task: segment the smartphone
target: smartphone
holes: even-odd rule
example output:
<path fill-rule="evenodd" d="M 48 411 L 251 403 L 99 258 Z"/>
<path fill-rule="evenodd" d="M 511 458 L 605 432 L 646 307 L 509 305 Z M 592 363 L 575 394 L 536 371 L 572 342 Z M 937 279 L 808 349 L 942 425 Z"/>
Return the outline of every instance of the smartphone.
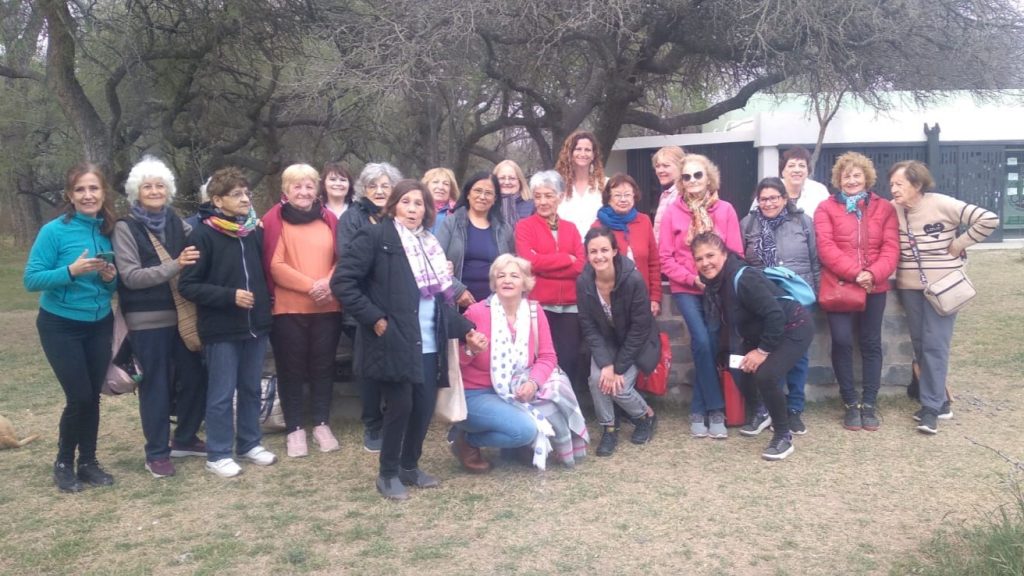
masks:
<path fill-rule="evenodd" d="M 740 369 L 742 360 L 743 360 L 744 356 L 740 355 L 731 354 L 729 357 L 729 367 L 733 369 Z"/>
<path fill-rule="evenodd" d="M 112 252 L 101 252 L 97 253 L 95 257 L 102 259 L 108 263 L 114 263 L 115 254 Z"/>

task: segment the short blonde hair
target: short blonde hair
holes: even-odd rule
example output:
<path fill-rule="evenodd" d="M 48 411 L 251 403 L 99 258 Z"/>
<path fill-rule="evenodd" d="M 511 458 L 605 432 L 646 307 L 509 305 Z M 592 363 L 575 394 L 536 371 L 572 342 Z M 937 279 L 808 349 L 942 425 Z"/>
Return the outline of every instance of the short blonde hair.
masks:
<path fill-rule="evenodd" d="M 458 200 L 460 195 L 460 191 L 453 171 L 447 168 L 441 167 L 428 170 L 421 179 L 421 183 L 429 187 L 430 180 L 439 179 L 448 179 L 450 186 L 449 197 L 449 201 L 454 202 Z"/>
<path fill-rule="evenodd" d="M 507 159 L 496 164 L 492 172 L 492 173 L 496 178 L 498 170 L 504 167 L 510 167 L 513 171 L 520 184 L 520 197 L 524 200 L 531 200 L 533 195 L 526 177 L 520 166 L 515 161 Z"/>
<path fill-rule="evenodd" d="M 496 292 L 496 278 L 497 274 L 512 265 L 516 266 L 523 276 L 524 288 L 524 293 L 528 293 L 534 288 L 535 282 L 535 278 L 532 273 L 532 268 L 530 262 L 522 258 L 510 253 L 505 253 L 498 256 L 491 265 L 489 272 L 489 285 L 492 292 Z"/>
<path fill-rule="evenodd" d="M 875 184 L 877 180 L 877 175 L 872 161 L 865 155 L 855 152 L 850 151 L 842 154 L 837 159 L 833 167 L 831 175 L 831 183 L 836 189 L 841 190 L 842 178 L 844 172 L 854 168 L 859 168 L 864 173 L 865 179 L 865 190 L 870 190 Z"/>
<path fill-rule="evenodd" d="M 281 188 L 282 194 L 286 194 L 288 189 L 295 183 L 308 179 L 312 180 L 315 187 L 319 187 L 320 176 L 317 170 L 313 167 L 307 164 L 294 164 L 287 167 L 283 172 L 281 178 Z"/>
<path fill-rule="evenodd" d="M 684 149 L 678 146 L 667 146 L 659 149 L 652 157 L 652 167 L 654 167 L 658 162 L 663 160 L 675 164 L 681 171 L 685 156 L 686 156 Z"/>
<path fill-rule="evenodd" d="M 720 172 L 718 168 L 710 159 L 703 155 L 697 154 L 688 154 L 684 157 L 683 162 L 680 166 L 681 173 L 684 165 L 689 162 L 696 162 L 701 164 L 704 168 L 705 176 L 708 180 L 708 193 L 713 194 L 718 192 L 720 188 Z M 684 189 L 681 183 L 677 183 L 677 188 L 681 191 Z"/>

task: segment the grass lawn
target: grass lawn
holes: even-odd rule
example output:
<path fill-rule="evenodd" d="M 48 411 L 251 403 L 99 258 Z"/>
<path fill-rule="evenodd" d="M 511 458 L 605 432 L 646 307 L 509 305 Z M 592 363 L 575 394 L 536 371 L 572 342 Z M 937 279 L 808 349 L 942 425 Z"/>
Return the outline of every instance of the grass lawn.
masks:
<path fill-rule="evenodd" d="M 917 407 L 902 396 L 881 399 L 882 429 L 876 433 L 843 431 L 839 403 L 832 401 L 809 406 L 804 418 L 810 433 L 796 440 L 796 453 L 784 462 L 766 463 L 758 457 L 768 438 L 746 439 L 733 432 L 727 441 L 689 439 L 682 406 L 658 406 L 661 422 L 653 443 L 639 448 L 624 441 L 611 459 L 591 457 L 571 471 L 554 466 L 546 473 L 508 464 L 481 478 L 461 473 L 444 442 L 444 427 L 435 424 L 428 437 L 422 466 L 443 478 L 440 489 L 417 492 L 403 505 L 382 501 L 373 488 L 377 459 L 361 450 L 359 423 L 341 418 L 333 423 L 344 449 L 259 469 L 248 464 L 242 477 L 224 481 L 204 471 L 201 458 L 178 461 L 178 476 L 155 481 L 145 470 L 136 396 L 103 398 L 99 459 L 117 479 L 116 486 L 66 496 L 55 491 L 50 475 L 63 397 L 40 350 L 34 324 L 35 297 L 24 295 L 20 279 L 24 256 L 5 251 L 0 263 L 0 412 L 13 420 L 21 435 L 41 433 L 42 439 L 19 450 L 0 451 L 0 574 L 388 574 L 680 574 L 707 575 L 904 574 L 906 559 L 924 550 L 937 532 L 973 523 L 1013 497 L 1005 487 L 1010 466 L 995 450 L 1015 459 L 1024 458 L 1020 421 L 1024 403 L 1024 261 L 1018 251 L 973 252 L 970 271 L 981 296 L 959 317 L 949 384 L 956 394 L 953 421 L 940 421 L 940 434 L 929 438 L 914 431 L 910 415 Z M 264 443 L 283 456 L 283 435 L 268 435 Z"/>

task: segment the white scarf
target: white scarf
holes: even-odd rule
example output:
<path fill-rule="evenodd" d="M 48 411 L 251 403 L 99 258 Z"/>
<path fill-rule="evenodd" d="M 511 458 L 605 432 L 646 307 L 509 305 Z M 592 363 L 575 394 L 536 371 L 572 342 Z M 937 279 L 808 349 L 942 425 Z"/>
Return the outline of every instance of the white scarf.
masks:
<path fill-rule="evenodd" d="M 529 379 L 531 366 L 530 349 L 531 321 L 529 303 L 525 298 L 521 300 L 516 312 L 515 326 L 515 336 L 510 330 L 504 309 L 497 295 L 490 296 L 491 331 L 490 356 L 490 373 L 492 385 L 498 395 L 507 402 L 525 411 L 533 417 L 538 430 L 534 443 L 534 465 L 543 470 L 546 466 L 547 457 L 552 448 L 549 438 L 555 435 L 554 429 L 544 416 L 530 404 L 519 402 L 515 397 L 515 392 Z M 542 384 L 538 383 L 538 393 Z"/>

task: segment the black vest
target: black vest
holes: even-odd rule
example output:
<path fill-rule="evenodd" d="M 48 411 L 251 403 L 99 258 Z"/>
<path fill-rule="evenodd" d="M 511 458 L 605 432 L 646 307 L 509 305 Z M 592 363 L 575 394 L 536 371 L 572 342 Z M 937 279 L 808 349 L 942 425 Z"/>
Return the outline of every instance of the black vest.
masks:
<path fill-rule="evenodd" d="M 135 290 L 127 288 L 123 282 L 118 282 L 118 291 L 120 307 L 124 313 L 171 310 L 175 309 L 173 297 L 168 283 L 164 283 L 144 289 Z M 137 245 L 140 266 L 144 268 L 159 266 L 161 262 L 144 225 L 133 218 L 127 217 L 120 220 L 126 223 Z M 185 247 L 185 235 L 181 219 L 172 211 L 168 210 L 167 219 L 164 231 L 164 247 L 172 259 L 176 258 Z"/>

